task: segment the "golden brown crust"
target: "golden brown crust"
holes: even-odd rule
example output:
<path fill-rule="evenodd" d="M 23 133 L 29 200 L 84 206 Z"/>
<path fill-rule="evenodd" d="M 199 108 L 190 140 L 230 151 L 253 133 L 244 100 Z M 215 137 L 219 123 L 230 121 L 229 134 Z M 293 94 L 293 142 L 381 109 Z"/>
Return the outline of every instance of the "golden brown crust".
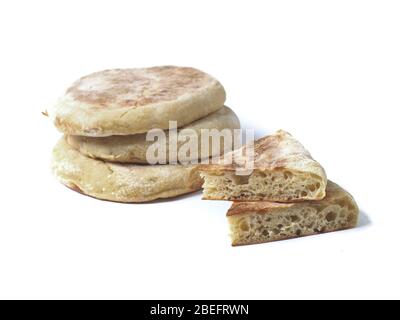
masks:
<path fill-rule="evenodd" d="M 198 70 L 191 68 L 169 66 L 137 69 L 119 69 L 97 72 L 81 78 L 71 86 L 57 104 L 53 115 L 54 123 L 58 129 L 67 134 L 99 137 L 103 136 L 135 134 L 146 132 L 154 128 L 168 129 L 169 121 L 177 121 L 180 127 L 203 117 L 221 108 L 225 100 L 225 91 L 221 84 L 211 76 Z"/>
<path fill-rule="evenodd" d="M 292 202 L 308 200 L 319 200 L 324 198 L 327 181 L 326 173 L 321 165 L 315 161 L 301 143 L 295 139 L 288 133 L 281 130 L 273 134 L 260 139 L 254 142 L 254 152 L 252 152 L 252 144 L 246 145 L 221 157 L 216 163 L 200 167 L 201 174 L 205 180 L 203 187 L 203 199 L 212 200 L 259 201 Z"/>
<path fill-rule="evenodd" d="M 301 171 L 302 169 L 306 168 L 317 175 L 325 175 L 322 168 L 312 157 L 300 142 L 295 139 L 288 133 L 282 130 L 278 130 L 275 134 L 266 136 L 255 141 L 254 146 L 254 169 L 261 172 L 268 171 L 288 169 L 297 170 Z M 217 173 L 227 171 L 234 171 L 242 166 L 242 164 L 250 162 L 248 147 L 246 145 L 241 148 L 236 150 L 229 154 L 222 157 L 218 164 L 203 165 L 200 169 L 205 172 Z"/>
<path fill-rule="evenodd" d="M 138 108 L 151 104 L 175 100 L 185 94 L 191 94 L 209 84 L 211 78 L 206 74 L 193 68 L 183 67 L 163 66 L 144 69 L 116 69 L 100 71 L 83 77 L 78 80 L 67 90 L 67 94 L 77 101 L 88 104 L 98 109 L 121 108 L 119 107 Z"/>

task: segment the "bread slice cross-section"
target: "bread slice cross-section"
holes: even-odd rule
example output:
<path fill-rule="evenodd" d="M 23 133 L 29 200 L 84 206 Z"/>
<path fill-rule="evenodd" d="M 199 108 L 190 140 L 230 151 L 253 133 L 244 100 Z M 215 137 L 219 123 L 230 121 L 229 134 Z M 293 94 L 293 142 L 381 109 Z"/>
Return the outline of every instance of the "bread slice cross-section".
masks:
<path fill-rule="evenodd" d="M 357 225 L 359 210 L 356 203 L 351 195 L 343 189 L 334 183 L 329 181 L 327 188 L 327 195 L 324 200 L 316 201 L 307 201 L 299 203 L 293 203 L 253 202 L 234 202 L 227 214 L 231 232 L 232 245 L 236 246 L 261 243 L 317 234 L 322 233 L 351 228 Z"/>
<path fill-rule="evenodd" d="M 310 153 L 305 149 L 303 145 L 286 132 L 279 131 L 272 135 L 261 138 L 254 143 L 254 152 L 252 157 L 247 145 L 224 156 L 215 164 L 203 165 L 200 169 L 205 180 L 204 185 L 203 199 L 214 200 L 259 201 L 290 202 L 309 200 L 322 200 L 325 196 L 327 178 L 323 167 L 311 157 Z M 242 164 L 248 162 L 254 158 L 254 170 L 248 175 L 238 175 L 238 170 Z"/>

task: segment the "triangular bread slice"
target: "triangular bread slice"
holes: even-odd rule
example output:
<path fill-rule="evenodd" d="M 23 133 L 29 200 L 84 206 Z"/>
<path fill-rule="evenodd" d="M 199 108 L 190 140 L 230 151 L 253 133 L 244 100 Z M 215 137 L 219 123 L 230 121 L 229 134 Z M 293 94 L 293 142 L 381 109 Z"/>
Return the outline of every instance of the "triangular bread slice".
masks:
<path fill-rule="evenodd" d="M 358 221 L 359 211 L 356 203 L 351 195 L 339 186 L 334 183 L 329 181 L 327 188 L 327 195 L 325 199 L 318 201 L 309 201 L 288 204 L 268 202 L 234 202 L 227 214 L 228 221 L 230 226 L 231 232 L 232 245 L 235 246 L 268 242 L 322 233 L 351 228 L 356 226 Z"/>
<path fill-rule="evenodd" d="M 203 165 L 200 169 L 205 181 L 204 186 L 203 199 L 216 200 L 257 201 L 293 202 L 307 200 L 320 200 L 324 198 L 327 182 L 327 178 L 323 167 L 313 159 L 309 152 L 295 139 L 288 133 L 281 130 L 274 134 L 261 138 L 254 143 L 254 169 L 250 174 L 244 175 L 238 174 L 238 169 L 245 162 L 249 163 L 250 159 L 249 146 L 245 146 L 221 158 L 217 164 Z"/>

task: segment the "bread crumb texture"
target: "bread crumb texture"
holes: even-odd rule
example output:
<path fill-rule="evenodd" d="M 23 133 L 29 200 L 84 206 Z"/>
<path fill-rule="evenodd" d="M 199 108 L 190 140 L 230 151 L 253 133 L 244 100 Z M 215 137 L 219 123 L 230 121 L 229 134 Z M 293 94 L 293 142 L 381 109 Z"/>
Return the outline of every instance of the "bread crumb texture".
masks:
<path fill-rule="evenodd" d="M 300 203 L 285 204 L 281 203 L 261 202 L 248 202 L 234 203 L 228 212 L 228 221 L 230 226 L 232 243 L 233 246 L 261 243 L 317 234 L 329 232 L 351 228 L 356 226 L 358 221 L 359 211 L 357 205 L 351 195 L 334 183 L 329 182 L 327 190 L 327 196 L 324 200 L 318 201 L 307 201 Z"/>

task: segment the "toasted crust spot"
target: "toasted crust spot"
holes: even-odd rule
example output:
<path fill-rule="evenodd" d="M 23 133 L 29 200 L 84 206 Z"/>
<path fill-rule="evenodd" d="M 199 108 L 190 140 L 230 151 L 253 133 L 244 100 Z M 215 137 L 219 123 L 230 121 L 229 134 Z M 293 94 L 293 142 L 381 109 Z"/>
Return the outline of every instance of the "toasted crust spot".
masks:
<path fill-rule="evenodd" d="M 94 73 L 81 78 L 72 85 L 67 91 L 69 95 L 78 101 L 92 105 L 99 109 L 117 107 L 122 107 L 137 108 L 160 102 L 172 101 L 185 94 L 190 94 L 203 87 L 208 85 L 212 79 L 210 76 L 196 69 L 184 67 L 163 66 L 144 69 L 119 69 L 107 70 Z"/>
<path fill-rule="evenodd" d="M 211 200 L 255 201 L 260 200 L 280 202 L 288 202 L 308 200 L 320 200 L 324 198 L 327 181 L 326 175 L 322 166 L 312 158 L 310 154 L 299 141 L 295 139 L 288 133 L 281 130 L 274 134 L 257 140 L 254 144 L 254 169 L 249 176 L 239 176 L 235 170 L 251 163 L 251 146 L 245 146 L 222 157 L 217 164 L 205 165 L 200 168 L 203 177 L 205 178 L 203 198 Z"/>
<path fill-rule="evenodd" d="M 159 67 L 136 69 L 116 69 L 97 72 L 83 77 L 76 81 L 58 101 L 51 116 L 56 127 L 65 134 L 95 137 L 103 137 L 115 135 L 130 135 L 147 132 L 153 128 L 167 129 L 170 121 L 176 121 L 179 128 L 204 117 L 222 108 L 226 97 L 224 88 L 215 78 L 199 70 L 185 67 L 164 66 Z"/>

